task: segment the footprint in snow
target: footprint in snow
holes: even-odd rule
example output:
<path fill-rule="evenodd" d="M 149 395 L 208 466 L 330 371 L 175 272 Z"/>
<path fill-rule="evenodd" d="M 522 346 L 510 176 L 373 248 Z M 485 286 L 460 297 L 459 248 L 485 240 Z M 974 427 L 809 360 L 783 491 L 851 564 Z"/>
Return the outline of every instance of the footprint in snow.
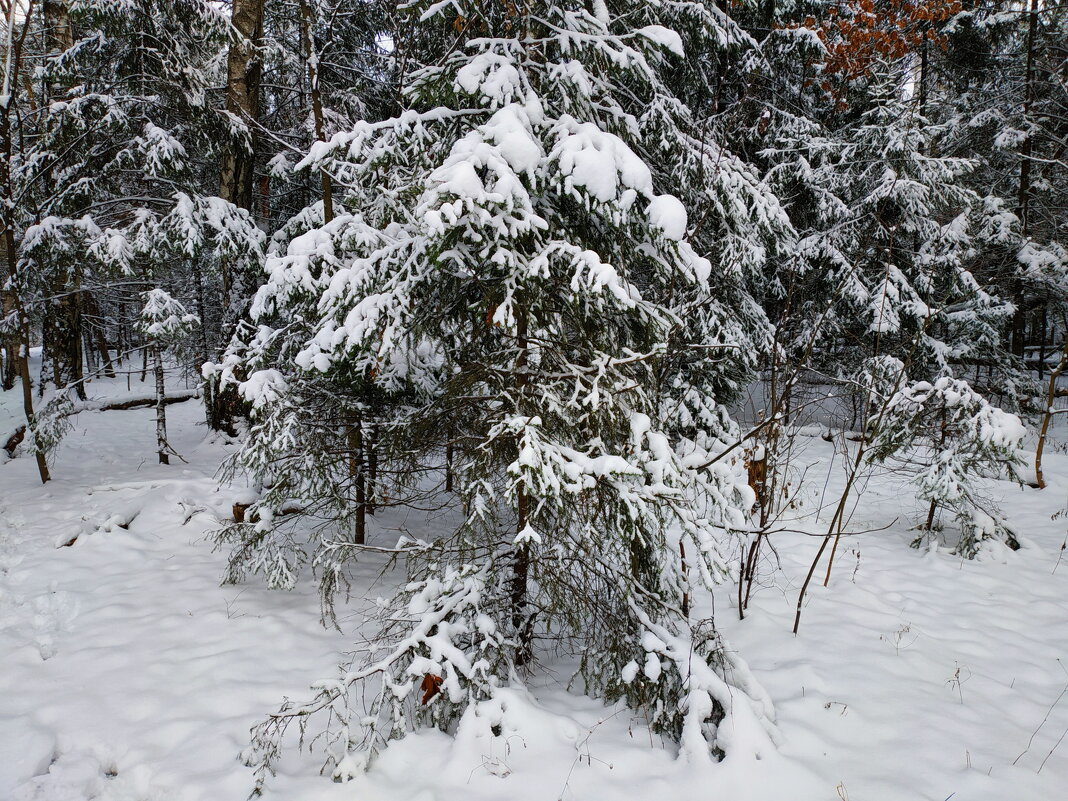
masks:
<path fill-rule="evenodd" d="M 46 661 L 57 654 L 57 638 L 71 630 L 71 624 L 78 614 L 78 602 L 68 593 L 54 589 L 29 601 L 0 585 L 0 631 L 11 631 L 17 639 L 36 647 L 41 659 Z"/>
<path fill-rule="evenodd" d="M 56 642 L 57 636 L 70 631 L 72 622 L 78 613 L 77 601 L 68 593 L 54 589 L 47 594 L 35 597 L 32 602 L 32 615 L 31 622 L 34 642 L 43 660 L 48 660 L 57 653 Z"/>
<path fill-rule="evenodd" d="M 66 751 L 57 750 L 46 772 L 31 778 L 16 789 L 13 801 L 187 801 L 189 794 L 172 790 L 157 782 L 152 771 L 143 765 L 127 766 L 114 749 L 98 744 L 93 746 Z"/>

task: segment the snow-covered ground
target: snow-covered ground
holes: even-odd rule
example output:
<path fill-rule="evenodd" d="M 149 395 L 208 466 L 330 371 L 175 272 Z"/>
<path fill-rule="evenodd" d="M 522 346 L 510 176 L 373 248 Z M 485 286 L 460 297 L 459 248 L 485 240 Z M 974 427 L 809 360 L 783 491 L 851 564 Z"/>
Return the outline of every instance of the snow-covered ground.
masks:
<path fill-rule="evenodd" d="M 488 722 L 469 719 L 454 738 L 426 731 L 388 749 L 368 775 L 343 786 L 319 775 L 323 755 L 292 750 L 264 794 L 280 801 L 367 799 L 386 801 L 515 801 L 698 799 L 710 801 L 1038 800 L 1068 798 L 1068 652 L 1068 559 L 1060 561 L 1068 520 L 1051 518 L 1068 505 L 1068 458 L 1057 447 L 1047 458 L 1047 490 L 991 482 L 990 492 L 1024 542 L 1023 550 L 975 561 L 907 547 L 921 513 L 899 476 L 871 480 L 850 522 L 850 530 L 880 529 L 843 540 L 829 586 L 814 581 L 796 638 L 790 632 L 797 593 L 819 538 L 786 532 L 774 536 L 779 568 L 768 561 L 747 617 L 739 622 L 731 586 L 716 596 L 717 622 L 775 701 L 781 742 L 778 755 L 760 762 L 733 760 L 707 766 L 684 764 L 630 712 L 564 691 L 566 664 L 505 696 L 502 736 L 493 736 Z M 41 488 L 32 458 L 0 462 L 0 801 L 241 801 L 252 789 L 252 774 L 238 759 L 251 727 L 285 697 L 306 698 L 309 682 L 332 675 L 358 624 L 361 595 L 379 595 L 373 559 L 362 568 L 355 598 L 340 612 L 342 632 L 323 627 L 313 581 L 288 592 L 268 591 L 254 580 L 239 586 L 221 586 L 226 554 L 213 551 L 205 537 L 230 515 L 233 493 L 219 488 L 213 475 L 228 446 L 206 438 L 198 401 L 168 406 L 171 442 L 187 463 L 155 464 L 154 410 L 82 411 L 56 458 L 53 481 Z M 802 437 L 798 466 L 808 468 L 811 509 L 842 480 L 830 443 Z M 90 395 L 139 395 L 151 390 L 135 378 L 92 383 Z M 0 434 L 19 421 L 21 394 L 0 392 Z"/>

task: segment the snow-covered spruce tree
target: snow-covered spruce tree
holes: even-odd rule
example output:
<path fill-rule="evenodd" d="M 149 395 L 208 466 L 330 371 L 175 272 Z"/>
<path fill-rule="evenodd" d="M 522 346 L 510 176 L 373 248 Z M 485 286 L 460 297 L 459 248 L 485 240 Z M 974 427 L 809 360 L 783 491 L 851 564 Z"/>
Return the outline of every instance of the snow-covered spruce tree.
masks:
<path fill-rule="evenodd" d="M 716 6 L 690 3 L 651 3 L 631 11 L 634 27 L 662 25 L 680 33 L 682 45 L 680 57 L 667 59 L 660 71 L 675 94 L 660 94 L 636 113 L 640 133 L 641 151 L 658 185 L 669 187 L 689 211 L 686 238 L 697 251 L 722 268 L 710 274 L 708 289 L 679 316 L 690 329 L 682 338 L 695 343 L 709 337 L 717 343 L 746 343 L 726 362 L 720 349 L 679 348 L 666 358 L 679 362 L 663 373 L 671 379 L 662 385 L 662 425 L 672 425 L 672 432 L 700 439 L 708 431 L 720 437 L 733 426 L 723 415 L 723 406 L 702 407 L 702 398 L 726 399 L 738 394 L 772 348 L 773 332 L 765 313 L 769 287 L 777 278 L 774 267 L 792 251 L 797 237 L 781 201 L 759 169 L 739 154 L 747 143 L 738 130 L 763 114 L 751 97 L 753 76 L 770 68 L 755 42 L 732 17 Z"/>
<path fill-rule="evenodd" d="M 1068 18 L 1059 7 L 1036 3 L 1022 6 L 1000 2 L 971 9 L 956 16 L 947 28 L 947 50 L 932 64 L 939 69 L 950 131 L 944 142 L 945 152 L 968 157 L 979 165 L 971 179 L 972 186 L 1003 196 L 1016 219 L 1015 238 L 1007 242 L 999 258 L 987 260 L 985 273 L 1016 306 L 1008 336 L 1014 356 L 1044 359 L 1058 346 L 1053 337 L 1064 296 L 1061 281 L 1048 269 L 1063 259 L 1068 211 L 1068 168 L 1063 159 L 1063 136 L 1068 97 L 1063 88 L 1063 42 L 1068 34 Z"/>
<path fill-rule="evenodd" d="M 796 234 L 796 244 L 770 259 L 764 272 L 762 305 L 775 327 L 775 350 L 769 349 L 770 361 L 785 361 L 795 373 L 806 368 L 812 357 L 813 343 L 823 344 L 822 331 L 834 329 L 830 312 L 836 305 L 833 278 L 819 286 L 818 275 L 843 268 L 845 259 L 827 242 L 848 211 L 842 196 L 839 160 L 842 144 L 828 127 L 826 109 L 835 107 L 834 99 L 815 79 L 828 53 L 816 30 L 788 20 L 805 12 L 805 7 L 798 7 L 761 41 L 760 52 L 764 68 L 749 103 L 759 99 L 764 108 L 740 134 L 745 146 L 767 169 L 767 182 L 782 200 Z M 815 21 L 809 17 L 805 24 L 815 26 Z"/>
<path fill-rule="evenodd" d="M 882 462 L 893 461 L 917 471 L 913 480 L 918 498 L 930 504 L 922 530 L 931 536 L 938 526 L 936 516 L 942 507 L 952 513 L 959 529 L 955 553 L 972 559 L 987 542 L 998 541 L 1015 550 L 1019 548 L 1018 540 L 994 508 L 984 499 L 976 481 L 985 475 L 996 476 L 1006 472 L 1010 478 L 1018 479 L 1015 469 L 1020 463 L 1018 451 L 1026 431 L 1019 418 L 992 405 L 964 381 L 943 375 L 934 381 L 908 382 L 899 369 L 893 378 L 897 385 L 875 420 L 869 460 Z"/>
<path fill-rule="evenodd" d="M 408 558 L 409 580 L 382 609 L 383 627 L 357 662 L 306 706 L 286 706 L 257 730 L 251 761 L 269 769 L 285 725 L 320 710 L 329 717 L 329 755 L 336 777 L 348 776 L 387 741 L 423 723 L 445 728 L 543 655 L 541 635 L 580 657 L 579 677 L 586 692 L 647 709 L 653 727 L 676 738 L 687 758 L 752 754 L 769 747 L 762 697 L 716 634 L 706 592 L 726 571 L 723 555 L 731 527 L 741 527 L 752 500 L 738 461 L 722 458 L 730 422 L 708 387 L 741 371 L 752 345 L 734 307 L 716 303 L 709 286 L 731 284 L 731 265 L 711 264 L 688 243 L 686 207 L 656 182 L 643 154 L 702 146 L 693 121 L 662 79 L 661 68 L 681 56 L 679 35 L 655 22 L 629 28 L 631 12 L 651 21 L 658 6 L 638 2 L 611 12 L 602 4 L 539 2 L 528 5 L 414 4 L 404 8 L 425 26 L 461 31 L 459 44 L 438 65 L 415 71 L 405 88 L 410 110 L 381 123 L 364 123 L 313 147 L 303 166 L 330 171 L 335 193 L 335 218 L 324 225 L 315 209 L 296 217 L 267 264 L 269 278 L 253 305 L 256 335 L 233 345 L 222 367 L 253 407 L 253 425 L 239 461 L 267 491 L 253 510 L 259 522 L 229 528 L 222 537 L 235 541 L 234 570 L 257 569 L 285 585 L 304 556 L 297 527 L 278 515 L 285 498 L 295 499 L 308 515 L 346 519 L 349 433 L 369 404 L 377 405 L 377 455 L 391 477 L 390 496 L 421 490 L 447 448 L 453 452 L 462 522 L 429 541 L 399 545 Z M 702 438 L 683 437 L 662 409 L 666 391 L 699 369 L 710 374 L 686 388 Z M 313 556 L 329 589 L 359 548 L 334 534 L 322 538 Z M 653 105 L 665 110 L 651 142 L 638 116 Z M 678 181 L 702 180 L 697 170 Z"/>
<path fill-rule="evenodd" d="M 198 317 L 188 312 L 182 304 L 161 288 L 157 287 L 143 294 L 144 305 L 139 317 L 139 329 L 149 344 L 153 366 L 156 396 L 156 422 L 159 464 L 169 464 L 169 454 L 175 452 L 168 442 L 166 423 L 166 396 L 163 357 L 166 350 L 192 331 L 199 323 Z"/>
<path fill-rule="evenodd" d="M 923 118 L 914 101 L 902 95 L 900 74 L 889 68 L 872 77 L 867 101 L 856 123 L 811 141 L 819 147 L 818 159 L 798 160 L 793 153 L 778 169 L 778 180 L 808 187 L 804 193 L 820 198 L 820 210 L 800 232 L 797 274 L 804 276 L 808 297 L 829 299 L 833 305 L 825 323 L 828 346 L 818 350 L 817 365 L 832 374 L 849 375 L 869 357 L 886 354 L 903 360 L 912 376 L 962 375 L 981 364 L 1011 376 L 1000 336 L 1013 308 L 976 277 L 986 257 L 1012 237 L 1013 218 L 999 199 L 981 196 L 966 185 L 973 162 L 936 155 L 943 128 Z M 1010 403 L 1016 401 L 1014 381 L 1000 384 Z"/>

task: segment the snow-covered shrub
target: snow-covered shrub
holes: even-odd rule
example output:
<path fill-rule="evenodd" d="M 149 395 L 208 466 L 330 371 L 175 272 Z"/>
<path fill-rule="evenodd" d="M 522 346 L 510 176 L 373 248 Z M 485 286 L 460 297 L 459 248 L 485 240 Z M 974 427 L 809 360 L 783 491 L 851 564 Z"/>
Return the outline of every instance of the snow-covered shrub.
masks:
<path fill-rule="evenodd" d="M 925 528 L 929 531 L 934 527 L 936 513 L 940 507 L 948 508 L 959 524 L 961 534 L 955 552 L 968 557 L 974 556 L 985 539 L 1001 540 L 1014 549 L 1019 546 L 1014 535 L 981 495 L 977 482 L 984 476 L 1005 474 L 1015 479 L 1019 459 L 1017 451 L 1025 434 L 1024 426 L 1019 418 L 992 405 L 962 380 L 944 376 L 932 381 L 905 382 L 889 399 L 874 427 L 871 458 L 879 461 L 902 460 L 918 470 L 913 480 L 919 499 L 930 503 Z"/>

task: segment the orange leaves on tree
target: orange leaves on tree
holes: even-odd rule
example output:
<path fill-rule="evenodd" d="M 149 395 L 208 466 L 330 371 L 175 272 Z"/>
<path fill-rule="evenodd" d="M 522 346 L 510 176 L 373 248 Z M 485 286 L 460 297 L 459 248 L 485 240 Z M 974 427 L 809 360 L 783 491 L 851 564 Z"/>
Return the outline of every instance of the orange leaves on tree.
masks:
<path fill-rule="evenodd" d="M 426 705 L 436 696 L 440 693 L 440 689 L 444 679 L 440 676 L 427 673 L 429 674 L 425 674 L 420 685 L 420 690 L 423 694 L 422 699 L 422 704 Z"/>
<path fill-rule="evenodd" d="M 881 61 L 895 61 L 917 52 L 925 40 L 944 49 L 947 39 L 937 28 L 962 10 L 962 0 L 847 0 L 841 6 L 829 9 L 825 18 L 819 21 L 810 16 L 799 26 L 814 30 L 824 44 L 827 52 L 823 65 L 823 74 L 846 82 L 870 75 L 875 65 Z M 832 91 L 831 81 L 825 80 L 819 85 L 827 91 Z"/>
<path fill-rule="evenodd" d="M 837 8 L 832 8 L 817 30 L 828 51 L 823 72 L 850 80 L 869 75 L 877 61 L 898 60 L 916 52 L 925 40 L 939 47 L 946 47 L 946 37 L 938 32 L 937 26 L 962 11 L 962 0 L 878 0 L 856 0 Z"/>

